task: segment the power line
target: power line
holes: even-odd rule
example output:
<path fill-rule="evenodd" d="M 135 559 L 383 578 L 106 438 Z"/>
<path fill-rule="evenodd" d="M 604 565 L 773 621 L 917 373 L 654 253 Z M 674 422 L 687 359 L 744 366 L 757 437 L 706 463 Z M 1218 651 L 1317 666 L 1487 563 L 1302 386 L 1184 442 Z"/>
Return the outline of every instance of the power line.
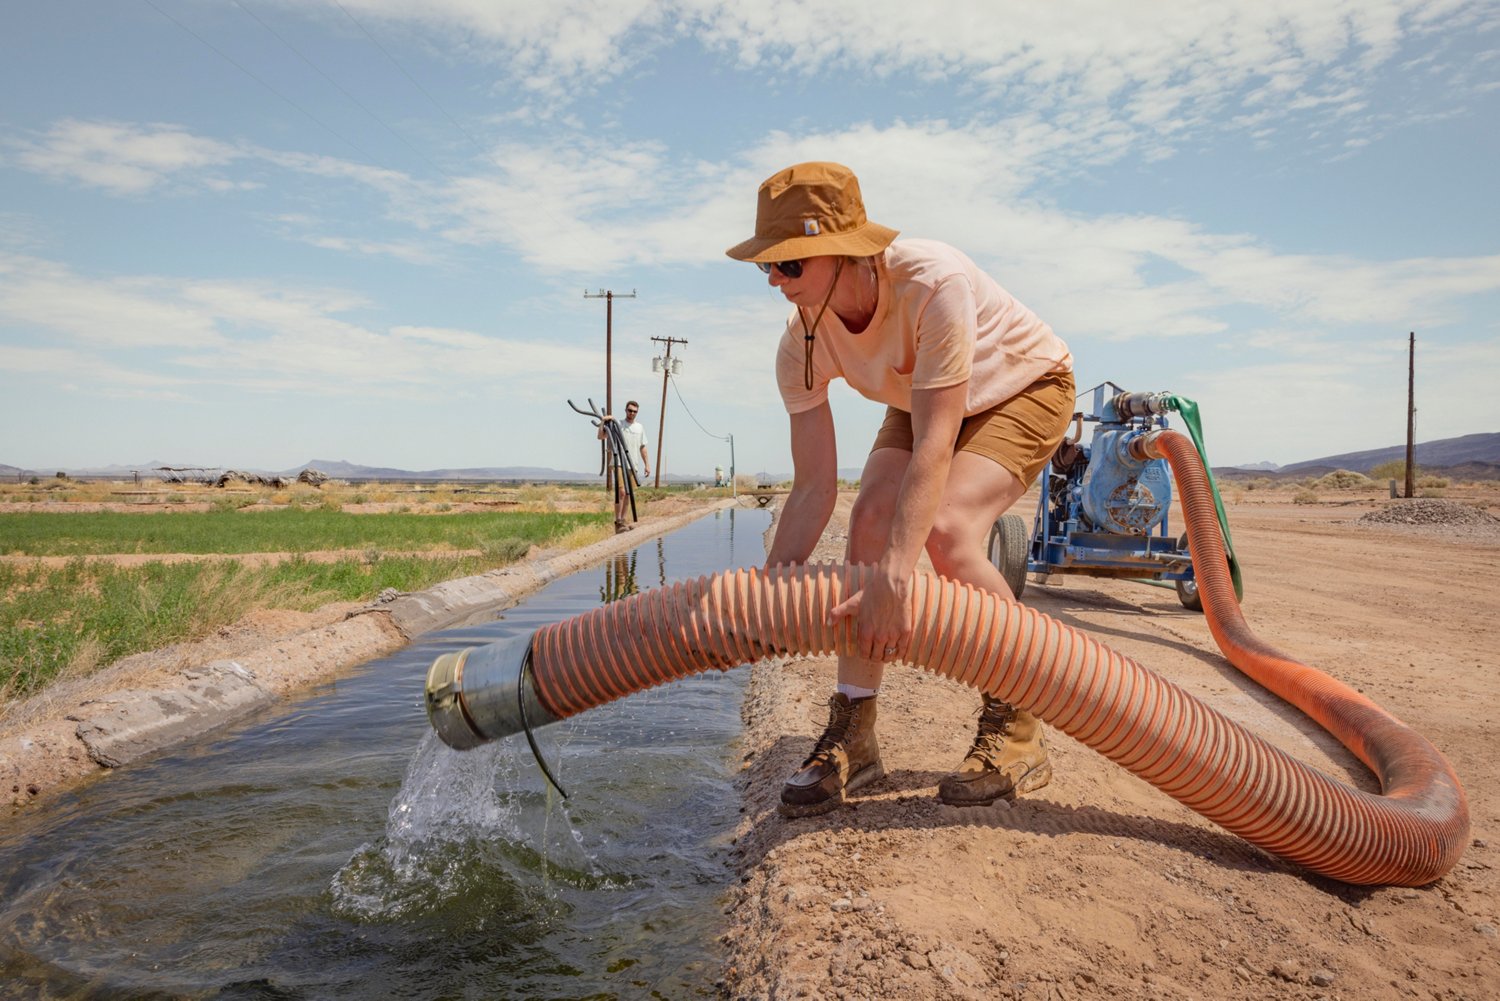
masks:
<path fill-rule="evenodd" d="M 365 105 L 355 96 L 294 45 L 273 27 L 240 0 L 233 0 L 236 6 L 258 22 L 265 29 L 310 67 L 336 88 L 347 98 L 410 150 L 431 167 L 451 181 L 455 179 Z"/>
<path fill-rule="evenodd" d="M 378 39 L 340 0 L 328 0 L 335 5 L 411 84 L 474 148 L 476 152 L 504 175 L 509 173 L 508 168 L 474 137 L 472 133 L 433 96 Z M 570 247 L 577 245 L 555 213 L 548 207 L 545 201 L 539 201 L 534 204 L 553 224 L 553 232 L 563 234 L 563 238 Z"/>
<path fill-rule="evenodd" d="M 732 496 L 737 497 L 737 477 L 735 457 L 734 434 L 730 434 L 722 436 L 716 435 L 708 431 L 696 418 L 686 404 L 677 386 L 675 377 L 669 380 L 681 405 L 695 425 L 708 436 L 728 443 L 730 448 L 730 483 Z"/>
<path fill-rule="evenodd" d="M 429 93 L 379 41 L 339 0 L 331 0 L 365 36 L 396 68 L 460 133 L 464 135 L 482 156 L 495 162 L 481 144 Z"/>
<path fill-rule="evenodd" d="M 322 121 L 291 98 L 282 93 L 269 83 L 156 4 L 153 0 L 143 0 L 144 3 L 266 89 L 301 113 L 317 125 L 347 145 L 367 161 L 384 166 L 379 159 L 373 156 L 358 145 Z"/>
<path fill-rule="evenodd" d="M 698 422 L 692 411 L 687 409 L 687 402 L 682 397 L 682 390 L 677 389 L 675 377 L 672 381 L 672 392 L 676 394 L 676 402 L 682 405 L 682 410 L 698 429 L 711 438 L 717 438 L 721 441 L 729 441 L 730 435 L 716 435 Z"/>

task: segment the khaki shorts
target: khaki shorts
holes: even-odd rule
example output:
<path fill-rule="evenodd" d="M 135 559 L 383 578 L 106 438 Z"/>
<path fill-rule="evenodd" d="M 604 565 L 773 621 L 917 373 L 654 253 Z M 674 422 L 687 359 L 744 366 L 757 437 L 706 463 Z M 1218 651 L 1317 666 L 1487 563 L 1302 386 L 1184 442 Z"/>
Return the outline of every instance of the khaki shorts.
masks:
<path fill-rule="evenodd" d="M 955 452 L 971 452 L 991 459 L 1009 471 L 1029 488 L 1055 452 L 1067 430 L 1075 407 L 1074 379 L 1071 372 L 1045 374 L 1018 394 L 988 410 L 966 418 L 961 425 L 955 445 Z M 914 440 L 910 413 L 889 407 L 871 450 L 894 448 L 911 452 Z"/>

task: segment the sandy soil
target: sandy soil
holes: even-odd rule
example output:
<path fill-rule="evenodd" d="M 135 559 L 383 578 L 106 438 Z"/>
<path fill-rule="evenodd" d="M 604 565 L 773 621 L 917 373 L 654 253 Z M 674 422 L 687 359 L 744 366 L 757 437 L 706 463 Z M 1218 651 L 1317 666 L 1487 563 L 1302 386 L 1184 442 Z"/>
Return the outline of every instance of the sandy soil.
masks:
<path fill-rule="evenodd" d="M 1360 689 L 1423 733 L 1450 757 L 1467 789 L 1473 819 L 1471 845 L 1452 873 L 1424 889 L 1349 887 L 1303 872 L 1237 839 L 1065 735 L 1052 730 L 1053 783 L 1014 804 L 963 810 L 938 803 L 935 785 L 962 757 L 971 736 L 978 698 L 959 686 L 905 666 L 890 669 L 881 694 L 880 741 L 888 775 L 844 808 L 823 817 L 788 821 L 774 813 L 780 784 L 800 762 L 825 720 L 835 664 L 827 658 L 754 668 L 743 749 L 744 816 L 736 840 L 743 880 L 728 903 L 726 996 L 737 998 L 1438 998 L 1500 998 L 1496 849 L 1500 808 L 1500 685 L 1493 658 L 1500 635 L 1500 533 L 1483 527 L 1449 533 L 1356 525 L 1381 499 L 1304 506 L 1251 493 L 1230 505 L 1231 526 L 1246 576 L 1245 615 L 1262 639 Z M 1182 610 L 1173 591 L 1076 576 L 1058 587 L 1029 584 L 1022 600 L 1161 673 L 1300 759 L 1346 782 L 1374 792 L 1374 782 L 1361 764 L 1292 709 L 1244 679 L 1220 656 L 1201 616 Z M 825 535 L 819 556 L 836 559 L 844 542 L 837 524 Z"/>
<path fill-rule="evenodd" d="M 830 998 L 1103 998 L 1500 999 L 1496 842 L 1500 834 L 1500 681 L 1493 668 L 1500 624 L 1500 533 L 1486 528 L 1368 527 L 1356 522 L 1383 499 L 1296 506 L 1287 494 L 1228 490 L 1229 515 L 1246 576 L 1245 617 L 1264 640 L 1360 689 L 1426 735 L 1450 757 L 1467 789 L 1473 818 L 1472 843 L 1453 872 L 1425 889 L 1353 888 L 1306 874 L 1223 831 L 1068 737 L 1051 731 L 1054 782 L 1015 804 L 960 811 L 935 800 L 936 782 L 961 759 L 971 735 L 978 698 L 954 684 L 902 666 L 890 670 L 883 690 L 880 738 L 888 775 L 847 806 L 823 817 L 788 822 L 774 812 L 780 784 L 800 761 L 824 721 L 834 672 L 831 658 L 756 665 L 744 709 L 742 821 L 734 839 L 740 883 L 726 895 L 722 994 L 735 999 Z M 1028 585 L 1024 601 L 1158 671 L 1297 757 L 1352 785 L 1374 790 L 1364 767 L 1294 711 L 1242 678 L 1220 656 L 1200 616 L 1183 611 L 1172 591 L 1090 578 L 1071 578 L 1059 586 Z M 66 718 L 80 699 L 220 657 L 249 657 L 268 648 L 303 670 L 338 670 L 315 639 L 361 610 L 338 606 L 307 615 L 261 612 L 206 642 L 130 659 L 78 690 L 63 687 L 33 710 L 30 735 L 58 727 L 57 743 L 26 759 L 62 765 L 79 752 Z M 816 557 L 840 558 L 850 497 L 844 497 Z M 18 803 L 30 800 L 25 770 L 0 775 Z M 0 742 L 17 739 L 15 721 L 0 728 Z"/>

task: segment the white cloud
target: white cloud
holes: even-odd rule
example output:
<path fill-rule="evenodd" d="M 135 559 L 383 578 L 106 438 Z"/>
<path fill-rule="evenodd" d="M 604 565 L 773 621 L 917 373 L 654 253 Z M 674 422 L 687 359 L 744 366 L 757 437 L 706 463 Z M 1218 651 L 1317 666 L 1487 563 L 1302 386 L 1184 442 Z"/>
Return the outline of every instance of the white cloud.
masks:
<path fill-rule="evenodd" d="M 1109 108 L 1124 122 L 1144 131 L 1172 133 L 1202 125 L 1233 105 L 1249 109 L 1279 104 L 1281 114 L 1324 109 L 1339 115 L 1362 107 L 1371 72 L 1395 57 L 1403 41 L 1436 28 L 1483 17 L 1484 4 L 1450 0 L 1436 4 L 1407 0 L 1285 0 L 1232 6 L 1216 3 L 1148 5 L 1092 0 L 1039 4 L 975 4 L 960 0 L 940 0 L 918 5 L 899 0 L 773 0 L 752 4 L 689 1 L 705 42 L 735 53 L 744 66 L 773 66 L 781 72 L 915 73 L 932 77 L 981 81 L 1007 109 L 1056 114 L 1064 109 Z M 857 30 L 831 30 L 832 25 L 858 25 Z"/>
<path fill-rule="evenodd" d="M 342 253 L 352 253 L 371 256 L 384 256 L 419 265 L 430 265 L 438 259 L 430 249 L 409 241 L 381 241 L 329 235 L 303 235 L 296 238 L 313 246 Z"/>
<path fill-rule="evenodd" d="M 429 0 L 417 6 L 404 0 L 341 0 L 341 6 L 367 30 L 377 31 L 383 26 L 421 24 L 437 35 L 439 44 L 468 58 L 488 59 L 507 66 L 507 77 L 531 91 L 561 96 L 614 76 L 634 64 L 630 48 L 622 44 L 628 36 L 648 31 L 662 31 L 674 13 L 674 5 L 647 0 L 553 0 L 545 5 L 525 0 Z M 324 3 L 310 5 L 304 0 L 288 0 L 288 5 L 328 17 Z"/>
<path fill-rule="evenodd" d="M 1063 331 L 1109 339 L 1215 334 L 1227 330 L 1224 309 L 1252 306 L 1306 326 L 1311 337 L 1323 329 L 1390 322 L 1439 324 L 1454 318 L 1461 299 L 1500 288 L 1500 256 L 1376 260 L 1281 253 L 1246 234 L 1213 234 L 1187 221 L 1142 215 L 1085 217 L 1027 199 L 1034 172 L 1065 156 L 1071 135 L 1041 118 L 1025 116 L 995 125 L 899 122 L 883 128 L 867 124 L 817 134 L 770 134 L 728 166 L 676 161 L 656 141 L 606 143 L 586 137 L 545 147 L 516 144 L 495 148 L 492 158 L 499 171 L 427 186 L 390 171 L 319 157 L 259 150 L 240 153 L 315 177 L 356 183 L 385 200 L 387 217 L 460 245 L 504 247 L 546 272 L 592 282 L 627 265 L 720 264 L 723 249 L 753 228 L 754 186 L 775 168 L 807 158 L 837 158 L 857 168 L 873 218 L 913 236 L 939 237 L 965 249 Z M 203 317 L 124 282 L 108 283 L 83 299 L 62 295 L 39 270 L 6 290 L 9 312 L 99 339 L 138 337 L 187 344 L 215 329 Z M 331 249 L 421 262 L 433 260 L 414 241 L 370 240 L 316 233 L 295 237 Z M 170 147 L 176 150 L 210 149 L 215 143 L 178 131 Z M 179 154 L 156 159 L 183 172 L 207 161 Z M 1177 266 L 1171 281 L 1148 274 L 1156 259 Z M 289 310 L 293 302 L 256 293 L 260 307 Z M 127 136 L 148 134 L 145 128 L 111 125 L 103 132 Z M 242 302 L 214 314 L 254 320 Z M 285 225 L 317 228 L 306 216 L 287 216 Z M 323 317 L 342 309 L 325 303 L 312 307 Z M 69 122 L 66 132 L 87 132 L 89 123 Z M 272 327 L 284 318 L 262 315 L 256 322 Z M 1081 127 L 1107 132 L 1102 118 Z"/>
<path fill-rule="evenodd" d="M 152 279 L 103 280 L 83 278 L 57 263 L 15 255 L 0 255 L 0 319 L 27 327 L 63 334 L 80 342 L 103 348 L 197 347 L 214 344 L 219 337 L 210 318 L 179 303 L 164 301 L 162 283 Z"/>
<path fill-rule="evenodd" d="M 491 59 L 506 82 L 556 103 L 584 97 L 609 80 L 634 71 L 666 47 L 685 38 L 734 58 L 742 70 L 763 74 L 823 75 L 843 88 L 853 80 L 909 76 L 916 80 L 981 88 L 1004 114 L 1058 115 L 1090 109 L 1110 111 L 1115 128 L 1161 137 L 1187 134 L 1236 109 L 1246 117 L 1273 106 L 1277 118 L 1321 112 L 1336 118 L 1363 108 L 1376 69 L 1400 57 L 1402 44 L 1433 32 L 1487 26 L 1489 6 L 1484 0 L 1275 0 L 1227 6 L 1221 3 L 1123 4 L 1113 0 L 1073 0 L 1028 4 L 980 4 L 967 0 L 774 0 L 565 0 L 540 6 L 523 0 L 436 0 L 416 6 L 401 0 L 346 0 L 343 7 L 375 31 L 426 31 L 434 48 L 468 59 Z M 1482 87 L 1462 66 L 1438 65 L 1459 91 Z M 330 16 L 323 4 L 286 0 L 288 5 L 318 16 Z"/>
<path fill-rule="evenodd" d="M 149 369 L 115 364 L 95 352 L 62 347 L 34 348 L 0 342 L 0 370 L 18 376 L 55 378 L 68 388 L 86 387 L 86 392 L 110 399 L 136 399 L 146 397 L 156 399 L 183 398 L 182 390 L 188 388 L 186 380 Z"/>
<path fill-rule="evenodd" d="M 338 290 L 273 288 L 256 281 L 205 281 L 146 276 L 106 279 L 83 276 L 52 262 L 9 256 L 0 258 L 0 345 L 12 370 L 88 381 L 102 394 L 143 386 L 229 387 L 250 392 L 302 392 L 325 396 L 389 395 L 440 400 L 454 384 L 468 388 L 488 380 L 512 397 L 537 395 L 526 390 L 563 384 L 591 365 L 598 352 L 543 339 L 506 338 L 471 331 L 417 326 L 369 327 L 347 318 L 369 304 L 362 297 Z"/>
<path fill-rule="evenodd" d="M 24 168 L 57 179 L 72 180 L 118 194 L 130 195 L 143 193 L 174 178 L 230 164 L 245 154 L 230 144 L 189 134 L 179 126 L 164 124 L 138 124 L 63 119 L 37 138 L 12 140 L 14 161 Z M 239 185 L 211 176 L 204 181 L 221 190 Z"/>

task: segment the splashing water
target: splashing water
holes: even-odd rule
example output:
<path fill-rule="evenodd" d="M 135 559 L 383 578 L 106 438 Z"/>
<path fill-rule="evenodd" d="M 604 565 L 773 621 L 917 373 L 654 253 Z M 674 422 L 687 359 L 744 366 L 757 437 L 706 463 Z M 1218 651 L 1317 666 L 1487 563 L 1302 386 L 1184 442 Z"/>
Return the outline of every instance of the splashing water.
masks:
<path fill-rule="evenodd" d="M 384 836 L 375 843 L 362 844 L 331 881 L 330 891 L 336 908 L 348 916 L 369 920 L 393 919 L 487 901 L 515 906 L 517 896 L 536 911 L 555 909 L 554 877 L 572 886 L 609 886 L 564 810 L 553 810 L 554 798 L 522 788 L 521 771 L 526 753 L 507 740 L 460 752 L 444 746 L 432 731 L 424 734 L 389 810 Z M 561 840 L 554 834 L 553 813 L 562 815 Z M 528 830 L 540 822 L 540 831 Z"/>

